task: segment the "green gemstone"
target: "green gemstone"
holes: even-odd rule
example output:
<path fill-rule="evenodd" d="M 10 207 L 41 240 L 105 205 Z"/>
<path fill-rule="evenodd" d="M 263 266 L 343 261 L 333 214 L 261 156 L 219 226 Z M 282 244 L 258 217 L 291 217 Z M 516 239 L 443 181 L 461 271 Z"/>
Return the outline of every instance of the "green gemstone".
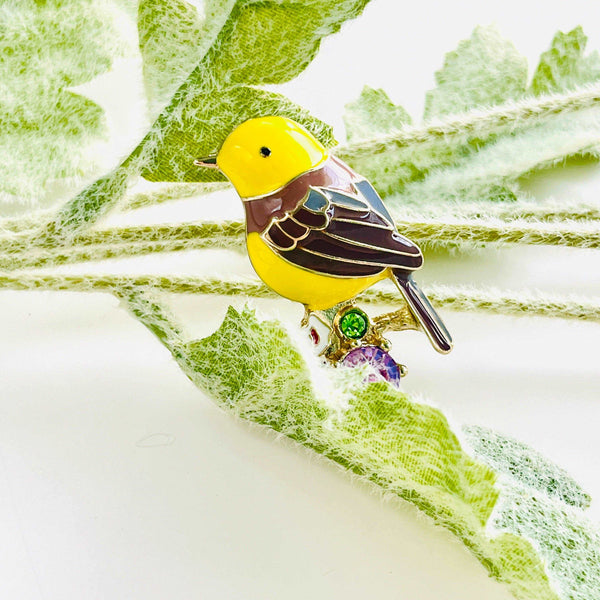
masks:
<path fill-rule="evenodd" d="M 339 323 L 339 327 L 342 333 L 347 337 L 351 339 L 359 339 L 363 337 L 367 331 L 369 323 L 367 315 L 359 309 L 350 309 L 342 316 Z"/>

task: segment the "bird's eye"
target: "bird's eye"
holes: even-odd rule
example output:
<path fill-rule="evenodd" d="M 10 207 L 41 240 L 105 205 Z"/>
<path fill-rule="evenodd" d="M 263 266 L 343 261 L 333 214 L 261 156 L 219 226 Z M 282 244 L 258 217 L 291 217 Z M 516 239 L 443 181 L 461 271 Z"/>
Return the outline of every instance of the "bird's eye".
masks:
<path fill-rule="evenodd" d="M 271 151 L 269 147 L 264 146 L 260 148 L 260 152 L 261 156 L 265 158 L 270 156 L 271 155 Z"/>

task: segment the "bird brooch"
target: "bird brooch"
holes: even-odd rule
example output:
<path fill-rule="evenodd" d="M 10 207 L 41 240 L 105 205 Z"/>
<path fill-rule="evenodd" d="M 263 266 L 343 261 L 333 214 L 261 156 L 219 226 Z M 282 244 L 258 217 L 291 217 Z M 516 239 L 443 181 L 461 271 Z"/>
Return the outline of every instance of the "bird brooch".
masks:
<path fill-rule="evenodd" d="M 406 370 L 388 355 L 389 343 L 382 336 L 384 329 L 422 329 L 437 352 L 448 353 L 452 348 L 452 338 L 442 320 L 413 278 L 413 272 L 423 266 L 423 255 L 418 246 L 397 231 L 390 213 L 371 184 L 325 148 L 312 134 L 292 120 L 277 115 L 246 120 L 228 135 L 217 154 L 196 160 L 195 165 L 219 169 L 232 182 L 245 207 L 248 254 L 253 268 L 266 285 L 280 295 L 304 305 L 305 312 L 302 324 L 307 326 L 313 316 L 328 326 L 330 335 L 321 353 L 332 362 L 351 365 L 370 364 L 383 378 L 397 382 Z M 406 302 L 404 311 L 371 319 L 353 303 L 357 295 L 383 279 L 392 280 Z M 309 332 L 317 345 L 320 337 L 315 326 Z"/>

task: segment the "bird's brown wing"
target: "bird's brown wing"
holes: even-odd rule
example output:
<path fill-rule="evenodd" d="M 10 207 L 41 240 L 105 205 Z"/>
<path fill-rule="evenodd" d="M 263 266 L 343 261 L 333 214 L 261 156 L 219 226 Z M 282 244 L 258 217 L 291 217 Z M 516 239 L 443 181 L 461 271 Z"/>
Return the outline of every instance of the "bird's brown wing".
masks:
<path fill-rule="evenodd" d="M 291 263 L 314 272 L 341 277 L 357 277 L 377 274 L 387 268 L 411 272 L 421 267 L 423 260 L 420 249 L 411 241 L 397 232 L 389 214 L 373 189 L 380 206 L 375 205 L 374 201 L 361 191 L 359 182 L 356 195 L 330 188 L 311 188 L 303 201 L 294 212 L 272 222 L 262 235 L 267 244 L 280 256 Z"/>

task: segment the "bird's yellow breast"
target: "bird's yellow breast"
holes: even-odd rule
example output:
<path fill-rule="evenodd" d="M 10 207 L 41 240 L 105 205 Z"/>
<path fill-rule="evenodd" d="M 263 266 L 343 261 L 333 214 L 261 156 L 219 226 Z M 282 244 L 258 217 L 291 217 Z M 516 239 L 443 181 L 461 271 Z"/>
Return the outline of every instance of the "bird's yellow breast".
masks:
<path fill-rule="evenodd" d="M 254 232 L 247 235 L 247 245 L 249 257 L 256 272 L 266 285 L 282 296 L 305 305 L 312 310 L 324 310 L 352 298 L 372 285 L 388 276 L 387 269 L 374 276 L 350 278 L 335 277 L 311 272 L 288 262 L 276 254 L 262 239 L 258 233 Z"/>

